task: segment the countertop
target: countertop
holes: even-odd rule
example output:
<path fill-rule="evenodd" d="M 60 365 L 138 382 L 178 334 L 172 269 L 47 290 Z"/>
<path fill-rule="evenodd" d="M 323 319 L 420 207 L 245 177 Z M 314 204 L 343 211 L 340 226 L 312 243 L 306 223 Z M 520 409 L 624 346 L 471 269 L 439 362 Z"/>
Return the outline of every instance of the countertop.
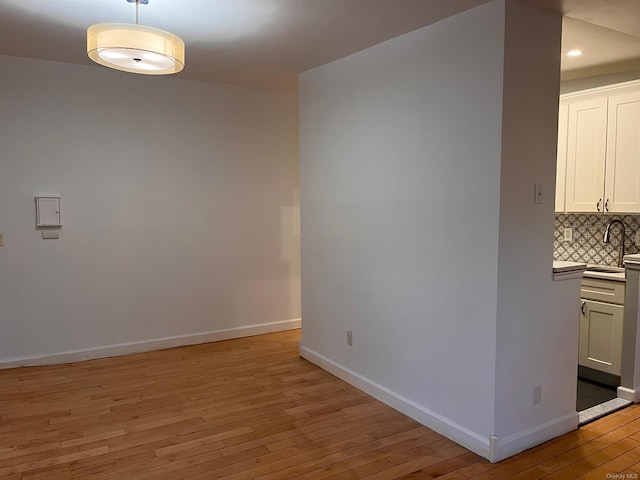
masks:
<path fill-rule="evenodd" d="M 580 272 L 584 271 L 583 276 L 585 278 L 591 278 L 615 281 L 622 282 L 626 282 L 626 277 L 625 270 L 622 268 L 613 267 L 608 265 L 593 265 L 579 262 L 561 261 L 553 261 L 553 271 L 554 275 L 566 275 L 577 274 Z M 598 267 L 602 268 L 603 267 L 616 270 L 616 272 L 598 272 L 589 269 Z"/>
<path fill-rule="evenodd" d="M 553 260 L 553 273 L 567 272 L 580 270 L 584 270 L 588 267 L 586 263 L 566 261 Z"/>
<path fill-rule="evenodd" d="M 611 272 L 597 272 L 588 269 L 593 265 L 589 265 L 583 275 L 586 278 L 592 278 L 599 279 L 616 281 L 621 282 L 626 282 L 626 274 L 623 268 L 622 271 L 613 273 Z"/>
<path fill-rule="evenodd" d="M 552 276 L 553 282 L 569 280 L 579 280 L 583 277 L 583 273 L 587 267 L 586 263 L 553 260 Z"/>

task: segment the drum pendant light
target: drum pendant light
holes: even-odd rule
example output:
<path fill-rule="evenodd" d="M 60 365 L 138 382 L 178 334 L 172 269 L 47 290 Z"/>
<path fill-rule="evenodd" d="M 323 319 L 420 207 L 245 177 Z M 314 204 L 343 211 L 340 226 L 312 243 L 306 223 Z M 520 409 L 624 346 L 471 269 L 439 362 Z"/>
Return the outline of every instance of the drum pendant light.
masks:
<path fill-rule="evenodd" d="M 185 62 L 184 43 L 178 36 L 162 30 L 138 24 L 138 10 L 139 4 L 147 4 L 149 0 L 126 0 L 136 4 L 136 24 L 118 23 L 101 23 L 90 26 L 87 31 L 87 51 L 89 58 L 95 62 L 104 66 L 118 70 L 134 73 L 152 75 L 162 75 L 180 72 L 184 67 Z"/>

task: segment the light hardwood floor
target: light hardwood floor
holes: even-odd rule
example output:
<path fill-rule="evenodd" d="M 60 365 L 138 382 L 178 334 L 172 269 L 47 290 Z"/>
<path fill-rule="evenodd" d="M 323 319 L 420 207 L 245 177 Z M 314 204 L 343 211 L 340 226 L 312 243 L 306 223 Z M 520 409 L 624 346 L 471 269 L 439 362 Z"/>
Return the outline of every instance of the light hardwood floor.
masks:
<path fill-rule="evenodd" d="M 606 479 L 608 474 L 629 474 L 628 478 L 640 478 L 640 407 L 634 406 L 496 465 L 491 464 L 298 357 L 299 330 L 282 333 L 59 366 L 38 367 L 0 371 L 0 479 L 64 480 L 69 479 L 188 479 L 193 480 L 226 479 L 420 479 L 463 480 Z"/>

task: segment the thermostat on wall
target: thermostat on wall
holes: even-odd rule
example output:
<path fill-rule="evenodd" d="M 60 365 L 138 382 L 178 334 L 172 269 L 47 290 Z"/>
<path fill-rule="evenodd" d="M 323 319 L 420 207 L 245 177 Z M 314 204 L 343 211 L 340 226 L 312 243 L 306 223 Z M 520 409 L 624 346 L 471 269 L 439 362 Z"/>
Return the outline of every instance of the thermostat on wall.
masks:
<path fill-rule="evenodd" d="M 36 210 L 37 218 L 36 227 L 61 227 L 60 204 L 60 197 L 36 197 Z"/>

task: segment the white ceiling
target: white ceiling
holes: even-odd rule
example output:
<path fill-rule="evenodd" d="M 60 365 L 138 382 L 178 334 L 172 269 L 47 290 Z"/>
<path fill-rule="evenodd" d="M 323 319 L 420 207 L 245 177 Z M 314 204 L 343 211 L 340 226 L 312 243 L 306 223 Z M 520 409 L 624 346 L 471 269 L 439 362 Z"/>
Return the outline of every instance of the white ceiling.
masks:
<path fill-rule="evenodd" d="M 489 1 L 486 0 L 149 0 L 149 5 L 140 5 L 140 23 L 170 31 L 182 37 L 186 44 L 186 68 L 176 76 L 197 80 L 218 82 L 295 91 L 298 73 L 352 53 Z M 135 23 L 135 6 L 125 0 L 0 0 L 0 54 L 37 58 L 93 65 L 86 55 L 86 28 L 91 24 L 103 22 Z M 525 0 L 540 7 L 565 13 L 563 51 L 578 47 L 586 52 L 582 57 L 572 58 L 563 57 L 563 77 L 574 78 L 609 69 L 613 71 L 640 70 L 640 0 Z"/>
<path fill-rule="evenodd" d="M 563 23 L 563 53 L 575 49 L 584 50 L 584 55 L 575 58 L 563 56 L 562 63 L 563 79 L 571 79 L 609 73 L 616 73 L 632 71 L 640 72 L 640 0 L 562 0 L 534 0 L 539 6 L 557 8 L 557 3 L 562 3 L 565 15 Z"/>

